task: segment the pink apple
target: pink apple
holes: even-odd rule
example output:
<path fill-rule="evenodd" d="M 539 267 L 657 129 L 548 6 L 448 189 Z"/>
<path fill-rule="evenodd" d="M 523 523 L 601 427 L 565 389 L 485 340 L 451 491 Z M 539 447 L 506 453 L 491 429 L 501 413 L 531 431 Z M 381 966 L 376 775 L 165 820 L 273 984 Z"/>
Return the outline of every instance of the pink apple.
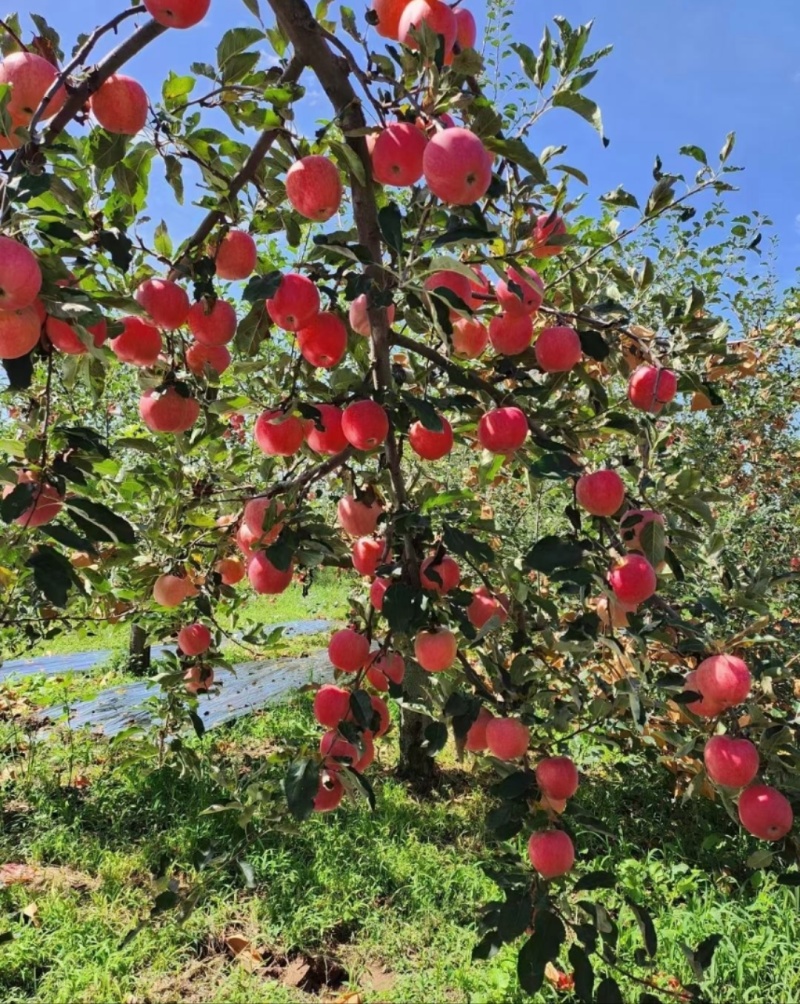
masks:
<path fill-rule="evenodd" d="M 523 314 L 500 314 L 491 319 L 489 327 L 489 339 L 496 352 L 503 355 L 511 356 L 520 354 L 530 347 L 533 339 L 533 325 L 530 316 Z"/>
<path fill-rule="evenodd" d="M 626 556 L 619 560 L 608 574 L 608 581 L 618 602 L 628 605 L 638 605 L 651 597 L 657 590 L 657 577 L 655 571 L 647 560 L 642 556 L 634 553 Z"/>
<path fill-rule="evenodd" d="M 368 661 L 370 644 L 366 636 L 349 627 L 335 632 L 331 637 L 328 648 L 328 655 L 331 663 L 335 668 L 345 672 L 354 673 L 362 669 Z"/>
<path fill-rule="evenodd" d="M 320 311 L 320 296 L 316 285 L 305 276 L 295 273 L 288 273 L 283 276 L 272 298 L 266 301 L 267 311 L 273 322 L 283 329 L 295 332 L 308 325 Z"/>
<path fill-rule="evenodd" d="M 538 365 L 545 373 L 556 373 L 569 372 L 581 361 L 583 354 L 580 338 L 575 330 L 564 326 L 547 328 L 541 331 L 534 345 L 534 349 Z"/>
<path fill-rule="evenodd" d="M 579 781 L 577 767 L 571 758 L 564 756 L 543 759 L 536 765 L 536 776 L 538 785 L 542 792 L 550 798 L 557 800 L 568 799 L 572 797 L 578 789 Z"/>
<path fill-rule="evenodd" d="M 349 310 L 349 323 L 354 332 L 366 338 L 371 337 L 372 331 L 368 314 L 368 299 L 367 294 L 361 294 L 352 301 Z M 396 315 L 396 307 L 392 304 L 386 307 L 389 327 L 394 323 Z"/>
<path fill-rule="evenodd" d="M 190 304 L 188 296 L 182 288 L 172 281 L 155 277 L 142 282 L 135 292 L 135 300 L 148 314 L 156 326 L 168 330 L 180 328 L 185 324 L 190 310 Z"/>
<path fill-rule="evenodd" d="M 677 378 L 674 372 L 665 368 L 648 365 L 641 365 L 634 371 L 629 380 L 628 391 L 628 399 L 634 407 L 647 413 L 658 414 L 662 409 L 664 405 L 669 403 L 675 398 L 677 391 Z"/>
<path fill-rule="evenodd" d="M 332 456 L 345 450 L 349 445 L 342 429 L 342 410 L 333 404 L 316 404 L 312 406 L 320 413 L 319 428 L 314 420 L 310 421 L 307 428 L 306 439 L 309 448 L 314 452 Z"/>
<path fill-rule="evenodd" d="M 347 440 L 355 449 L 366 452 L 370 452 L 381 448 L 389 433 L 389 420 L 385 409 L 375 401 L 368 399 L 351 403 L 344 411 L 342 417 L 342 430 Z"/>
<path fill-rule="evenodd" d="M 533 269 L 525 267 L 520 270 L 511 266 L 507 271 L 507 281 L 500 280 L 497 284 L 496 289 L 497 301 L 506 314 L 535 314 L 542 305 L 544 293 L 544 282 L 539 274 Z"/>
<path fill-rule="evenodd" d="M 443 672 L 451 668 L 457 657 L 457 638 L 448 628 L 440 627 L 429 630 L 421 630 L 416 636 L 414 644 L 415 657 L 420 666 L 426 671 L 432 673 Z"/>
<path fill-rule="evenodd" d="M 488 191 L 492 178 L 492 159 L 479 137 L 467 129 L 457 127 L 440 131 L 429 142 L 424 154 L 423 167 L 426 181 L 431 192 L 443 202 L 455 205 L 469 205 L 481 199 Z"/>
<path fill-rule="evenodd" d="M 576 500 L 581 507 L 594 516 L 607 517 L 616 513 L 622 506 L 625 496 L 625 485 L 618 473 L 611 470 L 601 470 L 596 472 L 582 475 L 576 485 Z"/>
<path fill-rule="evenodd" d="M 483 415 L 478 424 L 477 435 L 478 441 L 482 447 L 490 452 L 508 454 L 513 453 L 522 446 L 528 436 L 528 423 L 525 414 L 519 409 L 515 407 L 504 407 L 495 409 Z"/>
<path fill-rule="evenodd" d="M 411 425 L 408 437 L 409 443 L 414 452 L 422 459 L 432 461 L 438 460 L 451 453 L 454 443 L 453 429 L 447 419 L 440 415 L 439 417 L 443 428 L 439 431 L 428 430 L 419 420 Z"/>
<path fill-rule="evenodd" d="M 291 205 L 298 213 L 308 219 L 318 222 L 325 222 L 337 213 L 341 203 L 343 191 L 338 168 L 329 158 L 319 155 L 312 155 L 301 159 L 291 166 L 286 175 L 286 194 Z"/>
<path fill-rule="evenodd" d="M 254 271 L 257 263 L 257 250 L 255 242 L 251 235 L 241 230 L 232 229 L 228 231 L 219 243 L 211 249 L 211 253 L 214 258 L 217 276 L 223 280 L 236 281 L 247 279 Z"/>
<path fill-rule="evenodd" d="M 423 176 L 423 156 L 428 143 L 427 136 L 413 124 L 398 122 L 389 125 L 377 135 L 372 151 L 373 177 L 382 185 L 402 187 L 415 185 Z"/>
<path fill-rule="evenodd" d="M 739 817 L 743 827 L 750 833 L 760 839 L 770 841 L 779 841 L 791 830 L 793 823 L 793 813 L 792 808 L 786 797 L 774 788 L 766 785 L 754 785 L 745 789 L 740 796 L 738 806 Z"/>
<path fill-rule="evenodd" d="M 703 754 L 706 771 L 711 780 L 723 787 L 740 788 L 747 786 L 754 780 L 759 768 L 759 753 L 754 744 L 746 739 L 736 739 L 722 734 L 710 738 L 706 743 Z"/>
<path fill-rule="evenodd" d="M 530 731 L 519 719 L 503 717 L 493 719 L 486 724 L 486 739 L 489 752 L 498 759 L 506 761 L 519 759 L 526 753 L 530 740 Z"/>
<path fill-rule="evenodd" d="M 90 107 L 99 124 L 110 133 L 134 136 L 145 127 L 148 113 L 148 99 L 144 89 L 134 78 L 121 74 L 114 74 L 108 78 L 90 98 Z"/>
<path fill-rule="evenodd" d="M 531 835 L 528 844 L 528 855 L 532 866 L 545 880 L 549 880 L 560 877 L 571 871 L 574 865 L 575 857 L 574 845 L 568 834 L 560 830 L 538 831 Z"/>

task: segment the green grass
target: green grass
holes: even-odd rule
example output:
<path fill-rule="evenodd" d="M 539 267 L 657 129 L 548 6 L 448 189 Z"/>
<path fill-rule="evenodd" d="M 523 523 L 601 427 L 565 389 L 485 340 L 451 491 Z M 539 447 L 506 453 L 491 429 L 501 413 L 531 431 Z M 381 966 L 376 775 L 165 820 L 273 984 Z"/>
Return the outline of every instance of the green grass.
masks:
<path fill-rule="evenodd" d="M 253 873 L 253 889 L 237 867 L 203 868 L 202 859 L 237 845 L 242 836 L 233 812 L 202 813 L 209 805 L 227 800 L 209 769 L 196 780 L 170 767 L 152 771 L 146 763 L 121 764 L 130 752 L 81 736 L 22 755 L 8 747 L 0 783 L 0 860 L 50 868 L 36 884 L 0 888 L 0 931 L 12 936 L 0 949 L 0 998 L 5 1004 L 192 1000 L 244 1004 L 330 1000 L 350 989 L 361 989 L 365 1003 L 455 1002 L 523 1004 L 515 973 L 517 944 L 505 947 L 490 961 L 471 963 L 478 907 L 498 893 L 482 868 L 508 847 L 522 861 L 523 837 L 499 846 L 483 830 L 488 804 L 479 764 L 457 765 L 448 749 L 443 756 L 443 786 L 428 800 L 417 800 L 391 777 L 393 741 L 383 742 L 372 776 L 380 799 L 374 816 L 363 800 L 295 827 L 283 820 L 276 750 L 312 748 L 319 737 L 305 696 L 293 702 L 213 732 L 197 744 L 201 751 L 214 744 L 227 772 L 247 782 L 263 772 L 265 803 L 250 825 L 245 857 Z M 627 895 L 651 908 L 659 937 L 659 954 L 652 974 L 663 986 L 667 977 L 691 979 L 680 943 L 695 946 L 711 932 L 723 934 L 705 989 L 714 1004 L 800 1001 L 798 893 L 740 865 L 755 846 L 730 825 L 720 807 L 699 801 L 682 807 L 671 799 L 671 775 L 583 740 L 577 752 L 590 777 L 576 800 L 587 812 L 620 821 L 613 838 L 576 826 L 584 869 L 613 868 L 621 878 Z M 283 959 L 298 955 L 336 959 L 347 972 L 342 985 L 313 995 L 286 983 Z M 203 885 L 197 908 L 181 923 L 174 909 L 164 910 L 125 944 L 125 935 L 148 917 L 156 895 L 173 878 L 182 891 Z M 621 960 L 629 960 L 642 941 L 629 910 L 607 893 L 594 893 L 619 911 Z M 238 933 L 261 954 L 254 973 L 235 960 L 225 942 Z M 626 1001 L 637 1001 L 641 988 L 621 978 Z M 536 1001 L 569 1000 L 547 985 Z"/>

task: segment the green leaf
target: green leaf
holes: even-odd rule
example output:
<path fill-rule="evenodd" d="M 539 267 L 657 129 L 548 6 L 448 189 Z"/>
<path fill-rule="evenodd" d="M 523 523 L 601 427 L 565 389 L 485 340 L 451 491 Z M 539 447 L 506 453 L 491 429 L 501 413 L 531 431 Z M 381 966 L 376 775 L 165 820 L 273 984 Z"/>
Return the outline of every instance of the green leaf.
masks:
<path fill-rule="evenodd" d="M 162 86 L 162 96 L 166 104 L 179 103 L 177 99 L 182 99 L 189 95 L 193 89 L 196 82 L 195 78 L 191 76 L 179 76 L 170 70 L 169 75 Z"/>
<path fill-rule="evenodd" d="M 627 898 L 628 904 L 634 914 L 642 935 L 646 951 L 652 959 L 657 953 L 657 937 L 652 918 L 646 908 L 639 905 Z"/>
<path fill-rule="evenodd" d="M 537 80 L 537 57 L 531 48 L 527 45 L 523 43 L 512 43 L 510 47 L 519 57 L 521 61 L 523 69 L 527 77 L 535 84 Z"/>
<path fill-rule="evenodd" d="M 584 354 L 598 361 L 604 361 L 610 354 L 611 350 L 608 344 L 599 332 L 591 329 L 578 330 L 579 337 Z"/>
<path fill-rule="evenodd" d="M 261 16 L 259 4 L 259 0 L 243 0 L 243 2 L 246 7 L 251 14 L 258 19 L 261 20 Z"/>
<path fill-rule="evenodd" d="M 154 247 L 163 257 L 171 258 L 173 250 L 173 246 L 172 241 L 169 235 L 167 226 L 163 218 L 154 230 Z"/>
<path fill-rule="evenodd" d="M 645 525 L 640 534 L 640 549 L 652 566 L 656 568 L 665 560 L 666 538 L 664 526 L 659 520 L 653 520 Z"/>
<path fill-rule="evenodd" d="M 175 156 L 171 154 L 167 154 L 164 158 L 164 162 L 167 181 L 174 193 L 177 201 L 179 205 L 183 205 L 184 199 L 184 187 L 182 174 L 183 170 L 181 161 Z"/>
<path fill-rule="evenodd" d="M 258 42 L 263 40 L 264 36 L 263 31 L 257 28 L 243 27 L 236 27 L 226 31 L 217 47 L 217 63 L 220 70 L 224 70 L 226 64 L 232 57 Z"/>
<path fill-rule="evenodd" d="M 319 766 L 316 761 L 306 758 L 301 758 L 294 761 L 290 766 L 284 780 L 284 788 L 288 807 L 291 813 L 297 820 L 302 821 L 308 818 L 313 810 L 313 805 L 319 786 Z"/>
<path fill-rule="evenodd" d="M 54 606 L 61 608 L 66 606 L 68 594 L 71 587 L 77 581 L 75 573 L 68 559 L 61 553 L 46 545 L 41 545 L 35 550 L 26 563 L 27 567 L 32 568 L 35 583 L 37 587 Z"/>
<path fill-rule="evenodd" d="M 691 157 L 704 165 L 707 165 L 707 156 L 704 150 L 698 146 L 694 145 L 687 145 L 681 147 L 679 151 L 680 154 Z"/>
<path fill-rule="evenodd" d="M 340 13 L 343 29 L 352 37 L 357 41 L 361 41 L 362 37 L 358 29 L 355 15 L 352 9 L 346 6 L 341 6 Z"/>
<path fill-rule="evenodd" d="M 576 883 L 572 890 L 574 893 L 599 889 L 606 889 L 615 887 L 617 880 L 615 875 L 608 871 L 594 871 L 586 874 Z"/>
<path fill-rule="evenodd" d="M 622 186 L 618 186 L 617 188 L 600 197 L 601 202 L 611 205 L 624 207 L 639 208 L 639 203 L 635 196 L 625 190 Z"/>
<path fill-rule="evenodd" d="M 731 132 L 727 135 L 726 140 L 720 153 L 720 162 L 725 163 L 728 159 L 734 147 L 736 139 L 736 135 L 735 132 Z"/>
<path fill-rule="evenodd" d="M 584 95 L 569 90 L 560 90 L 555 93 L 552 102 L 553 107 L 565 107 L 575 112 L 591 124 L 599 134 L 604 146 L 608 146 L 609 141 L 604 134 L 601 112 L 596 103 Z"/>
<path fill-rule="evenodd" d="M 484 144 L 487 149 L 512 162 L 517 164 L 526 170 L 538 184 L 547 184 L 547 174 L 538 158 L 521 139 L 505 139 L 494 136 L 484 138 Z"/>
<path fill-rule="evenodd" d="M 382 611 L 391 630 L 403 634 L 410 634 L 413 628 L 421 623 L 423 594 L 404 583 L 394 582 L 388 589 L 384 597 Z"/>
<path fill-rule="evenodd" d="M 242 294 L 242 299 L 249 303 L 272 299 L 275 295 L 282 279 L 281 271 L 274 270 L 264 275 L 256 275 L 250 278 Z"/>
<path fill-rule="evenodd" d="M 580 544 L 572 540 L 551 535 L 545 537 L 538 541 L 525 557 L 525 566 L 548 575 L 558 568 L 572 568 L 580 564 L 583 558 L 584 549 Z"/>
<path fill-rule="evenodd" d="M 564 925 L 558 917 L 546 910 L 540 910 L 536 915 L 534 933 L 523 946 L 518 955 L 517 970 L 520 984 L 527 994 L 532 996 L 538 993 L 543 984 L 546 964 L 557 958 L 566 936 Z"/>
<path fill-rule="evenodd" d="M 615 980 L 609 977 L 605 977 L 597 987 L 596 998 L 598 1004 L 625 1004 L 619 987 Z"/>
<path fill-rule="evenodd" d="M 362 187 L 366 185 L 366 175 L 363 162 L 354 149 L 347 144 L 332 140 L 328 142 L 328 146 L 338 162 L 341 169 L 351 174 Z"/>
<path fill-rule="evenodd" d="M 444 528 L 443 540 L 447 550 L 464 557 L 470 557 L 479 563 L 491 563 L 496 559 L 491 547 L 471 534 L 449 525 Z"/>
<path fill-rule="evenodd" d="M 390 250 L 399 257 L 403 254 L 403 235 L 402 231 L 403 215 L 398 205 L 392 202 L 380 210 L 378 214 L 379 224 L 383 238 Z"/>
<path fill-rule="evenodd" d="M 447 725 L 442 722 L 432 721 L 426 726 L 424 734 L 425 739 L 423 747 L 428 755 L 433 757 L 445 747 L 448 737 Z"/>
<path fill-rule="evenodd" d="M 409 407 L 414 412 L 425 429 L 435 432 L 439 432 L 443 431 L 444 427 L 441 416 L 434 406 L 422 398 L 418 398 L 411 394 L 403 394 L 403 399 Z"/>
<path fill-rule="evenodd" d="M 583 468 L 564 453 L 549 453 L 529 466 L 531 477 L 558 480 L 580 476 L 583 472 Z"/>
<path fill-rule="evenodd" d="M 67 500 L 65 506 L 76 525 L 93 541 L 127 544 L 135 544 L 136 536 L 135 530 L 127 520 L 111 511 L 106 505 L 87 499 L 74 497 Z"/>

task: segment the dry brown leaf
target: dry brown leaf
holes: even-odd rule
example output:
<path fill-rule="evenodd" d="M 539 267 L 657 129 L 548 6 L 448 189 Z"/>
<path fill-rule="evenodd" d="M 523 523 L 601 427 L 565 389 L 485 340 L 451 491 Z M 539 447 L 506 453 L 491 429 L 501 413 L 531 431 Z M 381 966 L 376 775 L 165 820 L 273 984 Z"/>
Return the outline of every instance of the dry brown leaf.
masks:
<path fill-rule="evenodd" d="M 21 912 L 23 916 L 29 920 L 35 927 L 41 926 L 41 919 L 38 915 L 38 907 L 35 902 L 31 902 L 24 907 Z"/>
<path fill-rule="evenodd" d="M 281 979 L 285 985 L 293 987 L 298 987 L 308 975 L 310 967 L 308 962 L 302 958 L 297 958 L 288 961 L 287 965 L 282 974 Z"/>

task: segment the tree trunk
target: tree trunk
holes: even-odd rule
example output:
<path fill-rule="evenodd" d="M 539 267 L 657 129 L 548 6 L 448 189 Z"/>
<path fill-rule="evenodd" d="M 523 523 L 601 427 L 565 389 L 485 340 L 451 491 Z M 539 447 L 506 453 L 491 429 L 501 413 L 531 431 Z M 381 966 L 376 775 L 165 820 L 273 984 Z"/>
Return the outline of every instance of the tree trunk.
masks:
<path fill-rule="evenodd" d="M 419 794 L 427 794 L 435 784 L 438 777 L 438 767 L 434 758 L 430 756 L 422 745 L 425 739 L 425 731 L 432 719 L 424 714 L 404 709 L 402 711 L 399 741 L 399 760 L 397 770 L 397 776 L 409 783 L 413 790 Z M 410 666 L 407 671 L 405 681 L 408 696 L 417 697 L 415 691 L 424 678 L 423 671 L 415 666 Z"/>
<path fill-rule="evenodd" d="M 147 635 L 144 629 L 135 622 L 131 627 L 128 667 L 129 672 L 138 677 L 143 677 L 149 674 L 151 654 L 150 647 L 147 643 Z"/>

